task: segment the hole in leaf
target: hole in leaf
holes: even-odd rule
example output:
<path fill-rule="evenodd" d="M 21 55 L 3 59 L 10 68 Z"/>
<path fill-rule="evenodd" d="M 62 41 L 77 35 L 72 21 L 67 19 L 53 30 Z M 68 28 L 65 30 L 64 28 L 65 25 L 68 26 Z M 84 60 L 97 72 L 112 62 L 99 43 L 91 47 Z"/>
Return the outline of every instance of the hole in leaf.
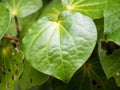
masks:
<path fill-rule="evenodd" d="M 7 90 L 8 89 L 10 88 L 10 84 L 8 82 L 6 85 Z"/>
<path fill-rule="evenodd" d="M 102 87 L 99 85 L 96 87 L 100 89 Z"/>
<path fill-rule="evenodd" d="M 85 63 L 84 65 L 84 69 L 87 70 L 91 69 L 91 64 L 89 63 Z"/>
<path fill-rule="evenodd" d="M 79 87 L 76 86 L 71 89 L 73 90 L 79 90 Z"/>
<path fill-rule="evenodd" d="M 1 77 L 0 79 L 0 84 L 1 82 Z"/>
<path fill-rule="evenodd" d="M 30 83 L 32 83 L 32 77 L 30 80 Z"/>
<path fill-rule="evenodd" d="M 111 55 L 113 52 L 115 50 L 119 48 L 120 48 L 120 46 L 119 46 L 113 42 L 111 41 L 107 42 L 103 41 L 101 41 L 101 47 L 106 53 L 106 55 Z"/>
<path fill-rule="evenodd" d="M 9 67 L 8 72 L 11 72 L 11 69 Z"/>
<path fill-rule="evenodd" d="M 92 80 L 92 84 L 95 85 L 97 84 L 97 81 L 96 80 Z"/>
<path fill-rule="evenodd" d="M 23 65 L 24 63 L 24 58 L 22 61 Z"/>
<path fill-rule="evenodd" d="M 117 72 L 116 75 L 119 76 L 120 76 L 120 72 Z"/>
<path fill-rule="evenodd" d="M 16 70 L 15 73 L 16 76 L 18 74 L 18 70 Z"/>
<path fill-rule="evenodd" d="M 2 71 L 3 75 L 6 75 L 6 72 L 4 71 Z"/>
<path fill-rule="evenodd" d="M 12 74 L 12 80 L 14 80 L 14 76 Z"/>
<path fill-rule="evenodd" d="M 17 66 L 18 66 L 17 62 L 16 65 Z"/>
<path fill-rule="evenodd" d="M 12 80 L 17 80 L 17 75 L 13 74 L 15 75 L 12 75 Z"/>

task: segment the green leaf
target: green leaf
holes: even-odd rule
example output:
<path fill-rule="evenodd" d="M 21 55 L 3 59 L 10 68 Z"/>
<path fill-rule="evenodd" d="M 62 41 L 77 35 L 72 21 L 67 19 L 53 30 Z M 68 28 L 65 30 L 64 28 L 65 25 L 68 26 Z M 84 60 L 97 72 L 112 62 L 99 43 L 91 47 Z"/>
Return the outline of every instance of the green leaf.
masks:
<path fill-rule="evenodd" d="M 42 7 L 42 1 L 40 0 L 18 0 L 20 1 L 16 0 L 4 0 L 3 2 L 8 9 L 10 10 L 11 14 L 11 15 L 20 17 L 24 17 L 36 12 L 37 11 Z"/>
<path fill-rule="evenodd" d="M 0 3 L 0 39 L 3 37 L 6 32 L 7 32 L 10 20 L 9 13 L 7 9 L 2 5 Z"/>
<path fill-rule="evenodd" d="M 59 14 L 64 10 L 65 10 L 65 9 L 62 4 L 61 0 L 54 0 L 50 2 L 45 8 L 44 10 L 43 8 L 42 15 L 41 13 L 40 18 L 45 16 L 49 16 L 53 18 L 57 19 Z M 56 3 L 57 3 L 57 4 L 56 5 Z"/>
<path fill-rule="evenodd" d="M 44 17 L 44 18 L 38 20 L 29 30 L 26 34 L 23 40 L 24 49 L 25 55 L 27 59 L 32 65 L 34 68 L 46 74 L 51 75 L 59 79 L 65 81 L 63 82 L 68 82 L 72 76 L 85 62 L 88 59 L 92 52 L 96 43 L 97 35 L 96 28 L 93 22 L 90 18 L 79 13 L 78 12 L 64 11 L 59 16 L 57 21 L 53 21 L 52 18 L 48 17 Z"/>
<path fill-rule="evenodd" d="M 106 8 L 104 13 L 104 17 L 105 21 L 104 19 L 105 25 L 105 32 L 104 30 L 105 36 L 107 41 L 112 41 L 120 45 L 120 39 L 119 41 L 120 37 L 120 24 L 119 26 L 120 20 L 120 13 L 119 15 L 120 11 L 120 7 L 119 9 L 120 5 L 120 0 L 108 0 L 108 2 L 106 6 Z"/>
<path fill-rule="evenodd" d="M 7 42 L 6 44 L 6 42 L 2 42 L 2 44 L 0 44 L 0 89 L 3 90 L 15 90 L 17 84 L 20 76 L 22 74 L 23 68 L 23 57 L 24 59 L 23 54 L 20 50 L 19 52 L 15 50 L 12 44 Z"/>
<path fill-rule="evenodd" d="M 62 0 L 62 2 L 64 6 L 65 8 L 66 6 L 66 9 L 74 11 L 77 11 L 82 13 L 94 19 L 97 19 L 103 17 L 103 13 L 106 2 L 106 0 Z"/>
<path fill-rule="evenodd" d="M 107 80 L 107 79 L 101 66 L 98 58 L 91 57 L 93 58 L 90 59 L 78 70 L 70 81 L 70 83 L 68 85 L 64 84 L 61 82 L 55 79 L 53 79 L 52 86 L 53 86 L 53 90 L 119 90 L 120 88 L 118 88 L 116 84 L 115 84 L 113 79 Z"/>
<path fill-rule="evenodd" d="M 21 90 L 26 90 L 32 87 L 33 86 L 41 85 L 46 81 L 48 80 L 48 76 L 38 71 L 31 67 L 31 66 L 28 61 L 25 60 L 25 61 L 24 65 L 25 63 L 24 71 L 20 79 L 20 82 Z"/>
<path fill-rule="evenodd" d="M 104 71 L 108 79 L 112 77 L 113 77 L 118 81 L 116 82 L 119 87 L 120 85 L 120 78 L 119 80 L 120 76 L 120 49 L 116 50 L 110 55 L 106 55 L 106 53 L 101 49 L 99 49 L 99 54 L 101 63 Z"/>
<path fill-rule="evenodd" d="M 88 60 L 88 62 L 84 64 L 82 68 L 78 71 L 74 77 L 73 77 L 69 86 L 72 86 L 68 88 L 72 88 L 71 87 L 75 88 L 75 86 L 80 88 L 75 90 L 119 90 L 120 88 L 118 88 L 114 82 L 114 81 L 113 79 L 107 80 L 107 79 L 102 68 L 98 58 L 93 58 L 95 57 L 91 58 L 92 59 Z"/>

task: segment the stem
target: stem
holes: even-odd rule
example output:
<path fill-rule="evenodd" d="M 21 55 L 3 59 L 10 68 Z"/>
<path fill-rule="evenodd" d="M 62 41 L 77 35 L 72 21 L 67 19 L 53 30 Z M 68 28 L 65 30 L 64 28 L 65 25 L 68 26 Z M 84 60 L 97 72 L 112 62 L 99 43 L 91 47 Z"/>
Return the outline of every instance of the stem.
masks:
<path fill-rule="evenodd" d="M 20 40 L 17 38 L 12 37 L 8 36 L 4 36 L 3 38 L 16 41 L 17 42 Z"/>
<path fill-rule="evenodd" d="M 15 15 L 14 17 L 16 25 L 17 35 L 18 39 L 20 35 L 19 22 L 18 24 L 18 19 Z"/>

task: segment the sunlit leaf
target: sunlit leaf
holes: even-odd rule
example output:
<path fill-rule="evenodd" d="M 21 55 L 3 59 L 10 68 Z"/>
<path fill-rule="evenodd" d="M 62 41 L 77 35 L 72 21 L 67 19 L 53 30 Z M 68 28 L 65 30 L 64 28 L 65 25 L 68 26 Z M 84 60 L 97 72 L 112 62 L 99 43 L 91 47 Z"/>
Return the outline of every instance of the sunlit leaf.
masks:
<path fill-rule="evenodd" d="M 112 41 L 120 45 L 120 24 L 119 26 L 120 20 L 120 7 L 119 9 L 120 5 L 120 0 L 108 0 L 105 11 L 104 15 L 105 21 L 104 19 L 105 23 L 105 37 L 107 41 Z"/>
<path fill-rule="evenodd" d="M 18 0 L 20 1 L 16 0 L 4 0 L 3 2 L 5 5 L 10 11 L 11 15 L 20 17 L 24 17 L 29 15 L 39 10 L 42 6 L 42 1 L 40 0 Z"/>
<path fill-rule="evenodd" d="M 65 8 L 66 6 L 66 9 L 74 11 L 77 11 L 82 13 L 94 19 L 100 18 L 103 17 L 103 13 L 106 2 L 106 0 L 62 0 L 62 2 L 64 6 Z"/>
<path fill-rule="evenodd" d="M 96 28 L 93 22 L 90 18 L 79 13 L 78 12 L 64 11 L 59 16 L 57 21 L 53 21 L 52 18 L 48 17 L 44 17 L 44 18 L 38 20 L 29 30 L 26 34 L 23 40 L 24 48 L 25 55 L 27 59 L 31 64 L 33 67 L 42 72 L 46 74 L 51 75 L 59 79 L 65 81 L 63 82 L 68 82 L 72 76 L 85 62 L 88 59 L 92 52 L 96 43 L 97 35 Z"/>

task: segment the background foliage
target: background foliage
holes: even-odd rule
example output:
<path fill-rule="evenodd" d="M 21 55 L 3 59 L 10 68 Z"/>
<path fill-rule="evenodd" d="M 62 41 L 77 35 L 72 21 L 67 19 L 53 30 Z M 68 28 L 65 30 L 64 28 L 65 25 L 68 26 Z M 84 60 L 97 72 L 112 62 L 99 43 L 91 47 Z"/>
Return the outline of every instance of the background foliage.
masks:
<path fill-rule="evenodd" d="M 29 0 L 0 0 L 0 90 L 119 90 L 120 84 L 120 42 L 119 38 L 120 28 L 119 21 L 120 23 L 120 16 L 119 12 L 120 0 Z"/>

